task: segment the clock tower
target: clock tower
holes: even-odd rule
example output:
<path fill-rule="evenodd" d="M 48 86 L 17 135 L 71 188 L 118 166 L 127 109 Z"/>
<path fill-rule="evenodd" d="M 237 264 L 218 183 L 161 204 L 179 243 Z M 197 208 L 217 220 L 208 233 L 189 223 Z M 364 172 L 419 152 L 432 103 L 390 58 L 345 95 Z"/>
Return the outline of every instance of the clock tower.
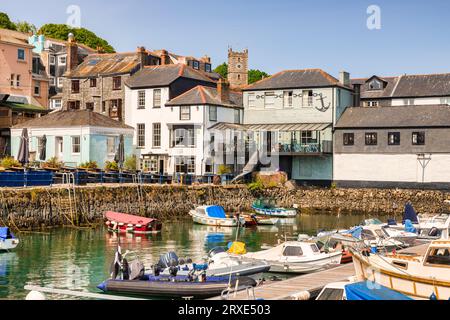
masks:
<path fill-rule="evenodd" d="M 248 85 L 248 50 L 246 49 L 242 52 L 233 51 L 231 47 L 228 50 L 228 79 L 231 88 L 239 88 Z"/>

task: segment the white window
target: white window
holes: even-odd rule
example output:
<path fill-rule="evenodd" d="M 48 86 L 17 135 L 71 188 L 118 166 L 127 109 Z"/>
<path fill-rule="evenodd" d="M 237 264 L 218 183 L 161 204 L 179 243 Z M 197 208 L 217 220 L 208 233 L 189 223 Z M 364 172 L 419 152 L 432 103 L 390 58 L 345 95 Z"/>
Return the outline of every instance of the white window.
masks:
<path fill-rule="evenodd" d="M 367 104 L 367 106 L 371 107 L 375 107 L 378 106 L 378 101 L 368 101 Z"/>
<path fill-rule="evenodd" d="M 107 137 L 107 153 L 110 154 L 114 154 L 116 150 L 115 142 L 116 144 L 116 138 L 114 137 Z"/>
<path fill-rule="evenodd" d="M 289 108 L 293 106 L 293 91 L 284 91 L 283 96 L 283 107 L 285 108 Z"/>
<path fill-rule="evenodd" d="M 50 65 L 54 65 L 56 61 L 55 57 L 54 55 L 50 55 L 49 58 L 49 63 Z"/>
<path fill-rule="evenodd" d="M 152 156 L 149 158 L 144 159 L 143 163 L 143 167 L 142 169 L 149 172 L 154 173 L 158 172 L 158 157 L 156 156 Z"/>
<path fill-rule="evenodd" d="M 256 107 L 256 103 L 255 94 L 253 93 L 249 93 L 248 96 L 248 107 L 250 108 L 254 108 Z"/>
<path fill-rule="evenodd" d="M 415 104 L 415 100 L 413 99 L 404 99 L 403 102 L 404 105 L 413 105 Z"/>
<path fill-rule="evenodd" d="M 60 56 L 59 59 L 59 64 L 61 65 L 65 65 L 66 63 L 66 56 Z"/>
<path fill-rule="evenodd" d="M 14 87 L 14 84 L 15 74 L 11 74 L 10 81 L 10 86 L 13 87 Z"/>
<path fill-rule="evenodd" d="M 137 124 L 137 143 L 138 147 L 142 148 L 145 147 L 145 124 L 139 123 L 141 124 Z"/>
<path fill-rule="evenodd" d="M 36 96 L 40 96 L 40 90 L 41 86 L 40 81 L 34 81 L 34 95 Z"/>
<path fill-rule="evenodd" d="M 180 109 L 180 120 L 190 120 L 190 106 L 181 106 Z"/>
<path fill-rule="evenodd" d="M 303 90 L 302 93 L 302 106 L 305 107 L 309 107 L 313 106 L 313 91 L 311 90 Z"/>
<path fill-rule="evenodd" d="M 382 89 L 382 85 L 381 82 L 375 79 L 373 79 L 369 84 L 369 90 L 380 90 Z"/>
<path fill-rule="evenodd" d="M 265 92 L 264 96 L 264 100 L 265 108 L 274 108 L 275 100 L 275 96 L 274 92 Z"/>
<path fill-rule="evenodd" d="M 55 86 L 56 84 L 56 78 L 55 77 L 51 77 L 50 80 L 50 84 L 51 86 Z"/>
<path fill-rule="evenodd" d="M 187 160 L 187 172 L 190 173 L 195 173 L 195 157 L 188 157 Z"/>
<path fill-rule="evenodd" d="M 80 153 L 80 136 L 72 136 L 72 153 Z"/>
<path fill-rule="evenodd" d="M 145 107 L 145 90 L 142 90 L 138 91 L 138 109 L 144 109 Z"/>
<path fill-rule="evenodd" d="M 160 108 L 161 106 L 161 89 L 154 89 L 153 92 L 153 107 L 156 108 Z"/>
<path fill-rule="evenodd" d="M 450 98 L 448 97 L 444 97 L 446 98 L 441 98 L 440 100 L 440 104 L 446 104 L 450 105 Z"/>
<path fill-rule="evenodd" d="M 152 138 L 153 143 L 153 147 L 161 147 L 161 124 L 159 123 L 153 123 L 153 140 Z"/>
<path fill-rule="evenodd" d="M 56 99 L 54 100 L 53 101 L 53 108 L 56 109 L 57 109 L 61 108 L 62 104 L 62 103 L 61 99 Z"/>
<path fill-rule="evenodd" d="M 59 76 L 56 80 L 57 84 L 58 87 L 62 87 L 63 85 L 63 78 L 59 78 Z"/>
<path fill-rule="evenodd" d="M 217 121 L 217 107 L 215 106 L 209 106 L 209 120 L 212 121 Z"/>
<path fill-rule="evenodd" d="M 234 112 L 234 123 L 239 124 L 240 122 L 240 111 L 239 109 L 235 109 Z"/>
<path fill-rule="evenodd" d="M 20 83 L 21 77 L 20 75 L 16 75 L 16 87 L 20 87 Z"/>

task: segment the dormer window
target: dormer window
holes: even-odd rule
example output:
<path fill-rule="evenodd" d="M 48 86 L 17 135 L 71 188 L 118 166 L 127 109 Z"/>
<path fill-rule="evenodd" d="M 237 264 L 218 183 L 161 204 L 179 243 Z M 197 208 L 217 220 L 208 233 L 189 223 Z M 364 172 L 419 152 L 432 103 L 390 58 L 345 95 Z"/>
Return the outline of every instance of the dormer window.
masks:
<path fill-rule="evenodd" d="M 211 72 L 211 64 L 207 63 L 205 63 L 205 71 L 207 72 Z"/>
<path fill-rule="evenodd" d="M 369 82 L 369 90 L 381 90 L 383 87 L 381 81 L 377 80 L 378 79 L 373 79 L 373 80 Z"/>
<path fill-rule="evenodd" d="M 199 62 L 195 60 L 193 62 L 193 68 L 197 70 L 199 70 Z"/>

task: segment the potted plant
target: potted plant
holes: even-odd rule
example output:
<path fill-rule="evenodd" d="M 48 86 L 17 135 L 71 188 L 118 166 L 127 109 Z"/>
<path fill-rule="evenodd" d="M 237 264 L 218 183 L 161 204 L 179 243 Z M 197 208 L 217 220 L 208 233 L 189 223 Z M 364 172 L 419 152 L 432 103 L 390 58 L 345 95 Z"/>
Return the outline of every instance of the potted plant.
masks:
<path fill-rule="evenodd" d="M 117 162 L 113 161 L 106 161 L 105 164 L 104 168 L 106 172 L 115 172 L 119 171 L 119 168 Z"/>
<path fill-rule="evenodd" d="M 218 175 L 220 175 L 222 183 L 225 183 L 227 179 L 227 175 L 230 174 L 231 174 L 232 171 L 230 167 L 226 165 L 222 164 L 218 166 Z"/>
<path fill-rule="evenodd" d="M 84 169 L 88 171 L 96 171 L 97 168 L 98 170 L 98 166 L 96 161 L 86 161 L 88 162 L 81 163 L 79 167 L 79 168 Z"/>
<path fill-rule="evenodd" d="M 49 159 L 43 164 L 44 169 L 59 170 L 63 166 L 63 162 L 58 160 L 56 157 L 53 157 Z"/>
<path fill-rule="evenodd" d="M 3 169 L 3 170 L 12 169 L 22 168 L 22 164 L 12 157 L 6 157 L 1 160 L 0 165 Z"/>

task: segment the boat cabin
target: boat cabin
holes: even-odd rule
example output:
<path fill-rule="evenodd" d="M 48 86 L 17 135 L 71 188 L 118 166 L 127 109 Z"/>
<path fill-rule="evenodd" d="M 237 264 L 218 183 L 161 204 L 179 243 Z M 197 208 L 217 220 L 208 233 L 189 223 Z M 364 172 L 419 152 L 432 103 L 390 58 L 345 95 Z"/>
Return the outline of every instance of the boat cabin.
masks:
<path fill-rule="evenodd" d="M 298 242 L 286 242 L 283 246 L 281 252 L 283 256 L 288 257 L 292 257 L 307 256 L 316 254 L 320 254 L 320 251 L 316 243 Z"/>
<path fill-rule="evenodd" d="M 450 241 L 433 241 L 430 245 L 424 260 L 424 266 L 450 268 Z"/>
<path fill-rule="evenodd" d="M 419 235 L 425 237 L 430 237 L 444 239 L 449 239 L 450 231 L 450 213 L 442 213 L 427 219 L 420 219 L 420 223 L 419 225 L 420 229 L 419 231 Z"/>
<path fill-rule="evenodd" d="M 223 219 L 227 218 L 226 214 L 223 207 L 221 206 L 215 205 L 212 205 L 208 206 L 201 206 L 196 208 L 196 212 L 200 215 L 206 216 L 207 217 L 219 219 Z"/>

